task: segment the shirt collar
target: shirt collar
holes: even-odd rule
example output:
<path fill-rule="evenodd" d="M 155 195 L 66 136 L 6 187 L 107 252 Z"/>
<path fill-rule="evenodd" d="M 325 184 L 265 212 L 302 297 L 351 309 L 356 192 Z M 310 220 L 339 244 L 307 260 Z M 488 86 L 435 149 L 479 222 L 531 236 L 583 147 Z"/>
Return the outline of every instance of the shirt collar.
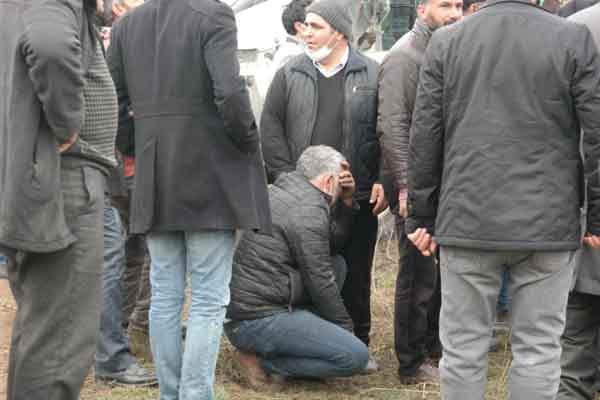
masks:
<path fill-rule="evenodd" d="M 349 46 L 346 46 L 346 49 L 339 63 L 335 67 L 328 71 L 319 63 L 314 61 L 312 62 L 317 69 L 325 78 L 329 78 L 333 76 L 343 69 L 344 69 L 348 61 L 349 57 Z"/>

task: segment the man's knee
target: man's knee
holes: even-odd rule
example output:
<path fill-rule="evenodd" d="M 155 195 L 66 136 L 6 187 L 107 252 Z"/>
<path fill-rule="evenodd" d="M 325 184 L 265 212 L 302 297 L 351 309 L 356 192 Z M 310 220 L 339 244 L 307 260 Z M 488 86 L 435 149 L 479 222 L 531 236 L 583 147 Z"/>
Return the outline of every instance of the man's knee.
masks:
<path fill-rule="evenodd" d="M 352 343 L 345 350 L 340 352 L 337 361 L 338 368 L 341 376 L 350 376 L 358 373 L 365 369 L 369 359 L 369 354 L 367 346 L 359 340 L 353 337 Z"/>

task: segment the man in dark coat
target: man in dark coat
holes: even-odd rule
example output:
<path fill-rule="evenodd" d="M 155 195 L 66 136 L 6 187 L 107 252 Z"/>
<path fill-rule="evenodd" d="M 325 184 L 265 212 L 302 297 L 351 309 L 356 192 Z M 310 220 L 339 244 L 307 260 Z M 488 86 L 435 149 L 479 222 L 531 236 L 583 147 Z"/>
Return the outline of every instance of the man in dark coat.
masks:
<path fill-rule="evenodd" d="M 368 348 L 352 334 L 353 325 L 340 296 L 340 291 L 346 270 L 344 259 L 332 251 L 331 232 L 337 218 L 347 218 L 342 215 L 333 217 L 330 209 L 334 204 L 346 214 L 352 214 L 354 182 L 343 156 L 329 146 L 311 146 L 300 156 L 295 172 L 281 174 L 269 190 L 274 229 L 272 235 L 249 232 L 244 233 L 235 253 L 231 290 L 232 298 L 227 315 L 232 321 L 226 325 L 226 332 L 231 342 L 241 351 L 238 355 L 251 385 L 256 387 L 269 381 L 266 373 L 298 378 L 326 378 L 352 375 L 362 370 L 368 362 Z"/>
<path fill-rule="evenodd" d="M 596 4 L 599 0 L 570 0 L 559 9 L 558 15 L 565 18 Z"/>
<path fill-rule="evenodd" d="M 378 64 L 348 45 L 352 26 L 348 11 L 342 0 L 322 0 L 312 4 L 307 10 L 305 38 L 307 42 L 306 53 L 292 59 L 276 73 L 268 92 L 261 118 L 261 138 L 266 166 L 270 181 L 274 181 L 281 173 L 293 171 L 300 155 L 309 145 L 328 145 L 341 152 L 350 164 L 357 188 L 354 198 L 360 204 L 360 211 L 355 217 L 353 230 L 342 253 L 348 265 L 348 274 L 342 294 L 346 306 L 354 324 L 354 333 L 368 345 L 371 322 L 370 309 L 370 291 L 372 264 L 377 233 L 377 215 L 387 207 L 382 186 L 378 184 L 380 152 L 376 129 Z"/>
<path fill-rule="evenodd" d="M 92 22 L 97 11 L 97 1 L 47 1 L 0 2 L 0 74 L 3 78 L 0 104 L 0 243 L 10 255 L 9 276 L 10 286 L 18 307 L 13 329 L 8 372 L 7 400 L 76 400 L 93 360 L 100 318 L 103 235 L 102 219 L 105 177 L 115 165 L 114 147 L 117 124 L 117 100 L 114 86 L 104 59 L 98 33 Z"/>
<path fill-rule="evenodd" d="M 600 186 L 597 171 L 600 154 L 600 57 L 589 28 L 560 18 L 528 2 L 517 0 L 492 0 L 478 12 L 459 23 L 440 29 L 433 34 L 422 66 L 411 130 L 409 153 L 407 230 L 411 239 L 425 255 L 431 255 L 440 244 L 440 266 L 442 283 L 441 338 L 444 350 L 440 366 L 442 398 L 453 400 L 483 399 L 486 383 L 487 356 L 504 265 L 508 270 L 508 287 L 511 298 L 511 339 L 513 358 L 508 385 L 511 398 L 549 400 L 556 398 L 560 376 L 560 337 L 565 325 L 565 313 L 572 275 L 572 258 L 581 241 L 580 209 L 584 199 L 583 170 L 594 174 L 587 187 L 587 221 L 585 243 L 600 248 Z M 582 164 L 580 156 L 580 128 L 584 130 L 583 143 L 586 163 Z"/>
<path fill-rule="evenodd" d="M 235 229 L 270 230 L 270 218 L 265 177 L 259 150 L 258 135 L 245 86 L 239 75 L 239 65 L 236 57 L 237 41 L 234 14 L 227 5 L 213 0 L 150 0 L 122 17 L 113 27 L 108 61 L 120 101 L 130 101 L 135 121 L 135 186 L 133 192 L 131 222 L 131 233 L 147 233 L 151 262 L 151 287 L 150 331 L 152 351 L 163 400 L 180 398 L 213 399 L 213 381 L 225 309 L 228 302 Z M 181 315 L 187 273 L 191 275 L 191 301 L 184 354 L 181 337 Z"/>
<path fill-rule="evenodd" d="M 600 305 L 600 252 L 584 244 L 577 252 L 574 259 L 576 271 L 575 285 L 569 296 L 566 318 L 566 326 L 562 337 L 561 378 L 557 400 L 590 400 L 595 398 L 596 392 L 595 386 L 598 367 L 600 363 L 598 348 L 598 343 L 600 328 L 600 316 L 598 312 Z M 600 51 L 600 3 L 568 17 L 572 21 L 585 25 L 591 32 L 597 47 Z M 593 180 L 598 178 L 593 175 L 588 178 Z"/>
<path fill-rule="evenodd" d="M 396 285 L 394 319 L 395 351 L 399 362 L 398 373 L 401 380 L 406 383 L 438 380 L 437 361 L 441 352 L 439 341 L 438 323 L 440 304 L 439 299 L 438 268 L 432 258 L 422 256 L 419 251 L 407 238 L 405 229 L 407 186 L 406 182 L 409 134 L 417 88 L 420 67 L 432 32 L 441 27 L 455 22 L 462 18 L 462 0 L 424 0 L 417 6 L 418 17 L 412 30 L 398 40 L 383 60 L 379 77 L 378 130 L 382 147 L 384 163 L 383 174 L 388 198 L 395 217 L 400 257 Z"/>

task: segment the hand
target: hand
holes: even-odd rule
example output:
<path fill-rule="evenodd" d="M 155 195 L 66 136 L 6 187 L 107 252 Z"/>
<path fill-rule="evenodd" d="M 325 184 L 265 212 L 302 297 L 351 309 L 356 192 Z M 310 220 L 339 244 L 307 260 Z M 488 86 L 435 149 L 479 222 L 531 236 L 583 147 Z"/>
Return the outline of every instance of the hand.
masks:
<path fill-rule="evenodd" d="M 374 215 L 378 215 L 382 212 L 388 207 L 388 203 L 385 197 L 384 190 L 382 185 L 377 183 L 373 185 L 371 196 L 370 199 L 370 204 L 375 204 L 372 211 Z"/>
<path fill-rule="evenodd" d="M 71 134 L 71 136 L 65 142 L 58 144 L 57 148 L 58 148 L 59 153 L 63 153 L 70 149 L 72 145 L 76 142 L 79 136 L 79 134 L 75 132 Z"/>
<path fill-rule="evenodd" d="M 584 243 L 590 247 L 594 249 L 600 249 L 600 236 L 594 235 L 586 235 L 583 240 Z"/>
<path fill-rule="evenodd" d="M 398 194 L 399 214 L 402 218 L 406 218 L 407 216 L 407 189 L 401 189 Z"/>
<path fill-rule="evenodd" d="M 427 257 L 435 254 L 437 248 L 437 244 L 433 240 L 432 236 L 429 234 L 425 228 L 418 228 L 411 234 L 407 235 L 408 239 L 420 250 L 423 255 Z"/>
<path fill-rule="evenodd" d="M 341 199 L 347 204 L 352 202 L 352 197 L 355 191 L 355 182 L 353 177 L 350 171 L 350 167 L 348 163 L 344 161 L 341 165 L 342 167 L 342 171 L 338 176 L 341 189 Z"/>

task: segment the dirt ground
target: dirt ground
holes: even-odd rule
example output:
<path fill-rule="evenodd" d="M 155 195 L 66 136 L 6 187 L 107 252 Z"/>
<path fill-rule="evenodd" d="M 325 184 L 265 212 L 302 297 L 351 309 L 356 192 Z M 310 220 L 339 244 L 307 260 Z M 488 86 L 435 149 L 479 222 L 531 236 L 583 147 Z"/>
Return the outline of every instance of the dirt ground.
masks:
<path fill-rule="evenodd" d="M 409 386 L 403 386 L 398 383 L 396 372 L 397 364 L 393 347 L 393 306 L 397 253 L 395 240 L 389 243 L 381 241 L 378 248 L 374 273 L 372 304 L 373 322 L 371 351 L 380 364 L 380 371 L 374 375 L 332 380 L 324 382 L 296 382 L 287 384 L 283 387 L 269 388 L 259 391 L 250 390 L 240 380 L 239 375 L 233 366 L 231 345 L 224 338 L 218 365 L 216 391 L 218 400 L 353 400 L 376 400 L 439 399 L 439 386 L 433 384 Z M 0 280 L 0 369 L 0 399 L 4 399 L 10 327 L 15 309 L 6 281 Z M 133 389 L 113 388 L 99 384 L 95 384 L 92 378 L 88 378 L 81 396 L 82 400 L 141 400 L 158 399 L 158 389 Z M 505 343 L 507 336 L 503 336 L 504 344 L 499 352 L 490 353 L 488 399 L 504 399 L 506 395 L 505 385 L 508 367 L 510 363 L 509 351 Z"/>

